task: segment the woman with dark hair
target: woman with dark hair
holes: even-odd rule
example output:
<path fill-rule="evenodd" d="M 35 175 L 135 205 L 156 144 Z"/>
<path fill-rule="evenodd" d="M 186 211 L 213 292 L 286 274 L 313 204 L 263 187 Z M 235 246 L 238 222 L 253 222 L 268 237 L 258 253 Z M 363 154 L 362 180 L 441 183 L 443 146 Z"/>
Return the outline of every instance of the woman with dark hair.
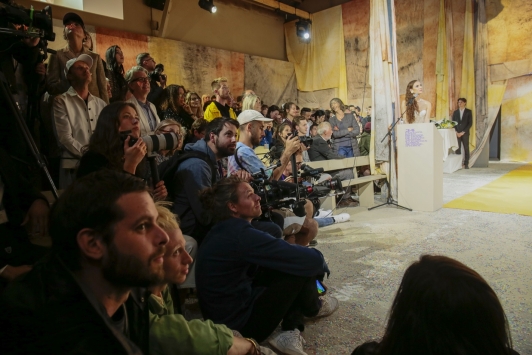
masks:
<path fill-rule="evenodd" d="M 299 116 L 300 112 L 298 107 L 295 103 L 291 102 L 288 102 L 283 105 L 284 113 L 284 118 L 291 123 L 293 122 L 294 117 Z"/>
<path fill-rule="evenodd" d="M 158 114 L 161 120 L 168 119 L 173 119 L 179 123 L 188 130 L 190 130 L 194 121 L 193 115 L 194 114 L 190 106 L 185 103 L 186 92 L 184 86 L 172 84 L 165 88 L 160 100 L 158 104 L 156 104 L 158 110 Z"/>
<path fill-rule="evenodd" d="M 321 110 L 317 110 L 312 116 L 314 117 L 314 123 L 317 125 L 325 121 L 326 114 L 325 111 Z"/>
<path fill-rule="evenodd" d="M 273 160 L 279 160 L 284 151 L 287 138 L 292 135 L 292 124 L 288 122 L 283 122 L 277 129 L 274 136 L 273 147 L 270 148 L 270 154 Z"/>
<path fill-rule="evenodd" d="M 83 155 L 80 161 L 76 177 L 79 178 L 102 169 L 108 169 L 126 172 L 148 181 L 150 180 L 150 171 L 148 162 L 146 158 L 146 145 L 140 137 L 140 130 L 138 114 L 134 105 L 126 102 L 120 101 L 106 106 L 100 113 L 95 130 L 90 139 L 88 146 L 83 148 Z M 163 200 L 168 196 L 163 180 L 156 184 L 154 191 L 154 199 Z M 134 144 L 130 145 L 131 140 L 137 140 Z"/>
<path fill-rule="evenodd" d="M 269 109 L 268 105 L 264 104 L 262 104 L 261 111 L 262 114 L 264 114 L 262 115 L 266 117 L 267 114 Z"/>
<path fill-rule="evenodd" d="M 360 134 L 360 127 L 352 113 L 345 113 L 346 108 L 342 101 L 338 98 L 333 98 L 330 102 L 331 111 L 335 114 L 329 120 L 333 131 L 332 136 L 334 139 L 334 145 L 333 149 L 337 154 L 347 158 L 348 157 L 355 157 L 360 155 L 358 144 L 356 137 Z"/>
<path fill-rule="evenodd" d="M 472 355 L 504 355 L 517 354 L 512 348 L 511 339 L 505 314 L 501 304 L 494 291 L 478 273 L 460 262 L 444 256 L 425 255 L 411 265 L 406 271 L 393 302 L 386 330 L 381 343 L 373 342 L 365 343 L 354 350 L 352 355 L 424 355 L 428 354 L 439 355 L 453 355 L 457 354 Z"/>
<path fill-rule="evenodd" d="M 423 89 L 422 85 L 419 80 L 414 80 L 409 82 L 406 89 L 405 98 L 401 104 L 401 108 L 402 112 L 405 112 L 405 123 L 409 124 L 416 123 L 426 123 L 430 122 L 431 113 L 432 107 L 431 103 L 419 97 L 423 93 Z"/>
<path fill-rule="evenodd" d="M 124 61 L 124 57 L 123 53 L 121 49 L 118 45 L 113 45 L 107 49 L 105 57 L 108 72 L 108 76 L 109 82 L 111 86 L 111 91 L 112 95 L 109 102 L 125 101 L 128 91 L 128 86 L 126 81 L 124 77 L 125 72 L 123 66 Z"/>

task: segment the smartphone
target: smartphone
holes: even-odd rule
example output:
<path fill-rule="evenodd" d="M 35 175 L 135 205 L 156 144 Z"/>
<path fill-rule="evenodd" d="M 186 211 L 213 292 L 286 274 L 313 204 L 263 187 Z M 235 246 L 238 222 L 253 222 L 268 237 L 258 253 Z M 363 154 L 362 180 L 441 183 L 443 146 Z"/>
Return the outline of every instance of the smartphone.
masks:
<path fill-rule="evenodd" d="M 317 281 L 316 279 L 316 282 L 318 293 L 320 296 L 325 294 L 326 293 L 326 289 L 325 288 L 318 279 Z"/>

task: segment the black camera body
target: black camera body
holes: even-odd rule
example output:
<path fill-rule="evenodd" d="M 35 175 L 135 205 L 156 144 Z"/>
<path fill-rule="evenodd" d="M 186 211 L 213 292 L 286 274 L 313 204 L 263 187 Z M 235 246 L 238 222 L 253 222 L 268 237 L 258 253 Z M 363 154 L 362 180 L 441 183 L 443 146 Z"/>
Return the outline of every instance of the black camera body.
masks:
<path fill-rule="evenodd" d="M 0 34 L 8 34 L 12 36 L 25 37 L 39 37 L 48 41 L 55 41 L 55 34 L 53 31 L 52 14 L 52 10 L 50 6 L 46 6 L 43 10 L 39 12 L 17 6 L 13 6 L 0 1 Z M 12 30 L 17 29 L 16 25 L 22 26 L 22 29 L 17 31 Z"/>

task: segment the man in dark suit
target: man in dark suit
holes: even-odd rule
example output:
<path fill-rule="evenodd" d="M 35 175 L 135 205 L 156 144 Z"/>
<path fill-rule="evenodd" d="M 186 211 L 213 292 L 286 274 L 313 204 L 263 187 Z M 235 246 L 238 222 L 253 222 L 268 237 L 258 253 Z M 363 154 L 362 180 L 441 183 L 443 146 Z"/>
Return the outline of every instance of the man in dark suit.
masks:
<path fill-rule="evenodd" d="M 465 155 L 464 160 L 464 165 L 465 169 L 469 169 L 469 161 L 470 153 L 469 149 L 470 129 L 472 125 L 472 111 L 466 108 L 467 100 L 464 98 L 459 98 L 458 103 L 459 109 L 454 111 L 452 118 L 456 123 L 455 129 L 458 141 L 458 149 L 455 154 L 461 154 L 461 147 L 463 143 Z"/>
<path fill-rule="evenodd" d="M 309 157 L 311 161 L 318 161 L 338 159 L 343 159 L 344 157 L 334 153 L 329 144 L 329 142 L 332 136 L 332 128 L 329 122 L 322 122 L 318 127 L 318 133 L 313 139 L 313 141 L 308 151 Z M 330 174 L 338 173 L 342 181 L 343 180 L 348 180 L 354 178 L 352 169 L 343 169 Z"/>

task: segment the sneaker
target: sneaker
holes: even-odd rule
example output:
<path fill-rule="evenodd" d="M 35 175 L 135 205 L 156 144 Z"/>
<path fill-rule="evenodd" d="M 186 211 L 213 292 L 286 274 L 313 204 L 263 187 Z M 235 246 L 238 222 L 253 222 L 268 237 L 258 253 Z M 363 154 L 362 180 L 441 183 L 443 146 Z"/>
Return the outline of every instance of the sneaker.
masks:
<path fill-rule="evenodd" d="M 318 213 L 314 218 L 319 218 L 330 217 L 332 213 L 332 210 L 322 210 L 320 209 Z"/>
<path fill-rule="evenodd" d="M 339 302 L 336 298 L 329 295 L 323 295 L 325 296 L 320 296 L 319 298 L 321 302 L 321 307 L 317 315 L 311 318 L 315 319 L 329 316 L 336 311 L 339 307 Z"/>
<path fill-rule="evenodd" d="M 290 331 L 283 331 L 278 334 L 274 337 L 268 340 L 269 344 L 277 351 L 282 354 L 291 355 L 308 355 L 303 349 L 305 342 L 298 329 Z"/>
<path fill-rule="evenodd" d="M 335 216 L 331 216 L 334 218 L 335 223 L 340 223 L 348 221 L 350 219 L 350 215 L 347 213 L 342 213 L 340 214 Z"/>

